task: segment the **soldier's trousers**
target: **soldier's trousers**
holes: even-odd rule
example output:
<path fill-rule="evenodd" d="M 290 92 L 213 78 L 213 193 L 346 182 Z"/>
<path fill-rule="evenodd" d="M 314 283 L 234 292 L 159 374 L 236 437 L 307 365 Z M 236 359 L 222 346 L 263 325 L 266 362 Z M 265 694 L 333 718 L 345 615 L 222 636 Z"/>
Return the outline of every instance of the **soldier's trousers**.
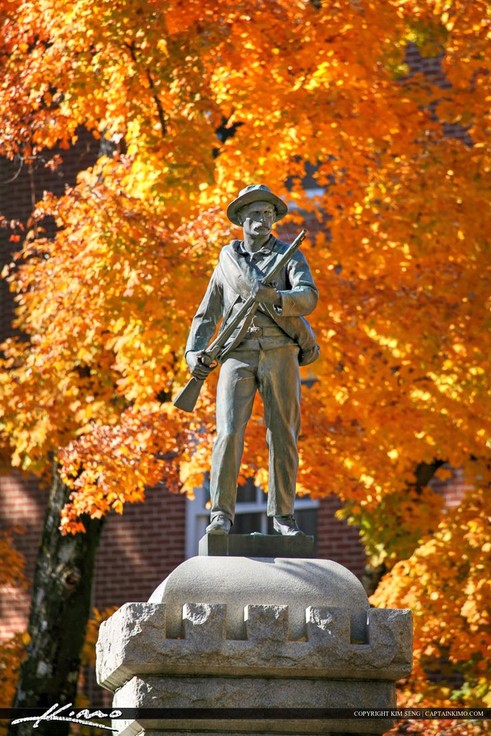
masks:
<path fill-rule="evenodd" d="M 247 423 L 251 415 L 255 395 L 258 390 L 263 400 L 267 442 L 269 450 L 269 477 L 267 516 L 288 515 L 293 513 L 298 461 L 297 445 L 300 428 L 300 379 L 298 361 L 298 348 L 294 343 L 283 346 L 265 350 L 235 350 L 224 362 L 221 368 L 217 391 L 217 434 L 213 449 L 210 475 L 211 515 L 222 512 L 233 522 L 235 510 L 238 477 L 244 444 L 244 435 Z"/>

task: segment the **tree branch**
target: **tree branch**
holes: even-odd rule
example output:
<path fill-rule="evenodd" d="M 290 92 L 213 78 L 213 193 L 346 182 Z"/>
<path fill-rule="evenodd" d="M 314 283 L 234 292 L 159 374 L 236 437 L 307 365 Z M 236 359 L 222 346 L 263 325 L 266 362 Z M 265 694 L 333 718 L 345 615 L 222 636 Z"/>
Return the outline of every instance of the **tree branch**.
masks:
<path fill-rule="evenodd" d="M 158 95 L 154 81 L 149 69 L 145 67 L 145 71 L 152 97 L 155 103 L 163 137 L 165 137 L 167 133 L 167 126 L 165 112 Z M 139 65 L 138 64 L 134 43 L 130 43 L 125 44 L 135 65 Z"/>

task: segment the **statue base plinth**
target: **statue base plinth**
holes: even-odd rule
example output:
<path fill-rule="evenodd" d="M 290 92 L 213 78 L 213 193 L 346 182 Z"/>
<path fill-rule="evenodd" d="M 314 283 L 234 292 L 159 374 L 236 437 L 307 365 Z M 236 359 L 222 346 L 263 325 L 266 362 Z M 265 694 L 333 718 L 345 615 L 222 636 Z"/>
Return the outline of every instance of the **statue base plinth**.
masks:
<path fill-rule="evenodd" d="M 314 536 L 298 535 L 291 536 L 273 535 L 265 535 L 257 533 L 245 535 L 238 534 L 220 535 L 205 534 L 199 541 L 199 556 L 223 556 L 269 558 L 313 558 L 315 551 Z"/>

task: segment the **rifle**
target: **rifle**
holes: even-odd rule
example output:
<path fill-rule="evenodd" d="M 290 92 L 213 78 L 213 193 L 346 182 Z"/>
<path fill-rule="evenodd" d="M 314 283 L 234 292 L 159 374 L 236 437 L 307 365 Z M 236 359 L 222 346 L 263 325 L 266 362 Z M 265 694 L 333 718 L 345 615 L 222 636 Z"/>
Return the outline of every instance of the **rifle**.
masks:
<path fill-rule="evenodd" d="M 255 312 L 257 305 L 255 296 L 251 295 L 242 305 L 234 318 L 221 330 L 217 336 L 201 354 L 199 360 L 207 366 L 214 369 L 220 361 L 222 350 L 229 338 L 245 319 Z M 204 381 L 193 376 L 176 397 L 173 403 L 176 407 L 189 412 L 193 411 L 200 393 Z M 283 268 L 291 259 L 304 239 L 307 231 L 303 229 L 284 253 L 279 258 L 271 271 L 263 281 L 261 285 L 266 285 L 275 281 Z"/>

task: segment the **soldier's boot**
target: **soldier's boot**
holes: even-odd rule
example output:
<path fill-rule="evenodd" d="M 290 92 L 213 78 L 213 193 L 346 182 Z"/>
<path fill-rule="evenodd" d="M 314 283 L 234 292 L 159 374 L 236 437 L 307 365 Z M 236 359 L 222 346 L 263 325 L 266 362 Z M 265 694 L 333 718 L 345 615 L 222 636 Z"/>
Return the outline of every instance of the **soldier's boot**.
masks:
<path fill-rule="evenodd" d="M 304 535 L 304 533 L 298 526 L 293 515 L 289 515 L 287 516 L 275 516 L 273 519 L 273 525 L 274 531 L 280 534 L 285 535 Z"/>
<path fill-rule="evenodd" d="M 216 535 L 228 535 L 232 524 L 230 520 L 222 513 L 218 513 L 212 516 L 210 524 L 206 528 L 206 533 Z"/>

